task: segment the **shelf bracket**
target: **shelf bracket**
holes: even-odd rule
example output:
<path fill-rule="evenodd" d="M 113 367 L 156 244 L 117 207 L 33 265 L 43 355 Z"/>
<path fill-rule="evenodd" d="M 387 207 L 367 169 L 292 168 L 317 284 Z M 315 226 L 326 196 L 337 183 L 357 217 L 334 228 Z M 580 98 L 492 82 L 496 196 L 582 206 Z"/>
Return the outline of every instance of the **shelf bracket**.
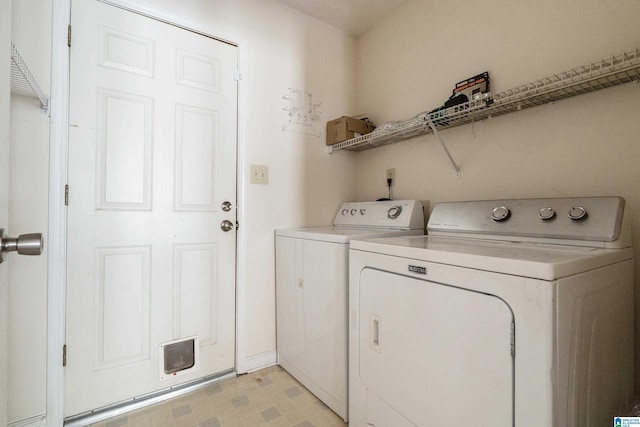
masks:
<path fill-rule="evenodd" d="M 436 128 L 436 127 L 431 118 L 429 113 L 426 117 L 427 122 L 434 134 L 438 139 L 445 152 L 454 168 L 458 177 L 460 177 L 461 174 L 459 166 L 458 166 L 440 135 Z"/>
<path fill-rule="evenodd" d="M 42 91 L 35 78 L 29 69 L 25 61 L 20 54 L 14 43 L 11 41 L 11 91 L 20 94 L 30 96 L 34 96 L 38 98 L 40 102 L 42 112 L 46 114 L 49 112 L 49 97 Z"/>

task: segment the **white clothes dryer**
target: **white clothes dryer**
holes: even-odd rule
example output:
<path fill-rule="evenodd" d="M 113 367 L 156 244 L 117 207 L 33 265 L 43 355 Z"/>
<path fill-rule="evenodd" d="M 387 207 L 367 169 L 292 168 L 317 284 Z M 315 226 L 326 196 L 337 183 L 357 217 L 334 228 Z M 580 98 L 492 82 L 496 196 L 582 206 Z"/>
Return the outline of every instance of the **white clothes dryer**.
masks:
<path fill-rule="evenodd" d="M 618 197 L 539 199 L 437 203 L 429 219 L 427 236 L 351 241 L 350 262 L 350 383 L 349 410 L 351 427 L 390 427 L 464 425 L 500 427 L 592 427 L 610 425 L 615 414 L 631 400 L 633 391 L 633 266 L 630 230 L 624 214 L 624 200 Z"/>
<path fill-rule="evenodd" d="M 360 202 L 344 203 L 336 214 L 333 227 L 286 229 L 276 230 L 276 276 L 277 354 L 278 363 L 343 419 L 348 420 L 347 386 L 348 376 L 347 338 L 348 284 L 348 262 L 349 244 L 352 239 L 424 234 L 424 215 L 422 203 L 415 200 Z"/>

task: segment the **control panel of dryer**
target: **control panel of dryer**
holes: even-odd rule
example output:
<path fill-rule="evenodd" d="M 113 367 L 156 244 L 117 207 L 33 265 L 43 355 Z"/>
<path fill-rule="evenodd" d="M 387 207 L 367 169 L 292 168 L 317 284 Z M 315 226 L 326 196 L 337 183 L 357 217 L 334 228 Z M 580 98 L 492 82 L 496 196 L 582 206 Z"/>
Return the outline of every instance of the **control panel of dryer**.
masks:
<path fill-rule="evenodd" d="M 418 200 L 390 200 L 388 201 L 362 202 L 354 202 L 344 203 L 338 211 L 334 220 L 334 226 L 364 227 L 373 228 L 377 227 L 384 228 L 407 229 L 424 229 L 424 217 L 423 206 Z"/>
<path fill-rule="evenodd" d="M 619 197 L 585 197 L 583 198 L 559 198 L 450 202 L 440 203 L 435 206 L 428 223 L 428 233 L 433 235 L 454 233 L 513 237 L 513 241 L 519 241 L 523 238 L 534 238 L 602 242 L 614 242 L 621 238 L 625 200 Z"/>

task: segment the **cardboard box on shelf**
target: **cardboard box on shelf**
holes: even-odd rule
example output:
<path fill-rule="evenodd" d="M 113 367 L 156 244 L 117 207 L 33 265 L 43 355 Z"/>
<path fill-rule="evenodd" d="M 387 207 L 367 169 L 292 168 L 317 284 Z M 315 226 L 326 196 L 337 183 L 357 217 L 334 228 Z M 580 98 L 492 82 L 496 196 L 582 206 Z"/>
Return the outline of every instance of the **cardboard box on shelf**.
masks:
<path fill-rule="evenodd" d="M 326 145 L 333 145 L 371 132 L 376 127 L 369 120 L 355 118 L 346 116 L 341 117 L 327 122 L 327 130 Z"/>

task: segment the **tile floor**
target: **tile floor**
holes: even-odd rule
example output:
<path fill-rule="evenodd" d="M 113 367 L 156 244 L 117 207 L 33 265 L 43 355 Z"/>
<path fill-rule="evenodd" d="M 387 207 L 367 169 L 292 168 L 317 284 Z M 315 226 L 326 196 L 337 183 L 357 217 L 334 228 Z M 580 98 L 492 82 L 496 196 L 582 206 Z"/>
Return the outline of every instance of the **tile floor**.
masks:
<path fill-rule="evenodd" d="M 167 426 L 186 427 L 250 427 L 266 426 L 299 427 L 344 427 L 346 423 L 278 365 L 259 371 L 214 384 L 177 398 L 91 425 L 98 427 L 138 426 L 143 427 Z"/>

